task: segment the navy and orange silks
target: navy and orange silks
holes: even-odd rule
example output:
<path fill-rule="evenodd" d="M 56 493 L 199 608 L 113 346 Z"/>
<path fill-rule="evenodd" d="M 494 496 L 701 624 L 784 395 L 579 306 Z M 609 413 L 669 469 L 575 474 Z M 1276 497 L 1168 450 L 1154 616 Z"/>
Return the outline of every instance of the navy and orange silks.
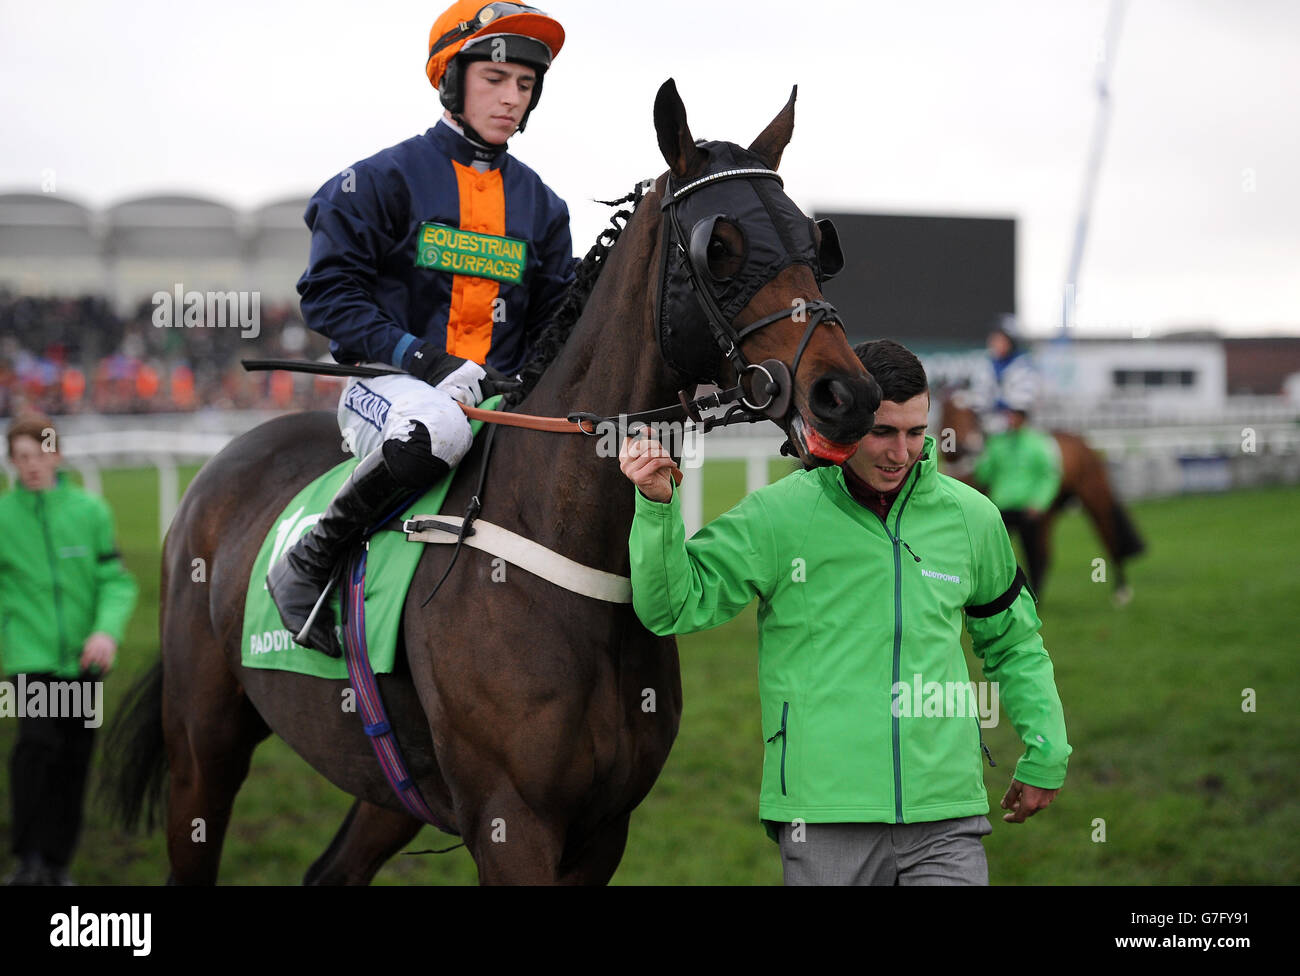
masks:
<path fill-rule="evenodd" d="M 575 272 L 567 206 L 531 169 L 507 153 L 487 153 L 442 121 L 427 131 L 353 165 L 324 184 L 312 198 L 303 218 L 312 232 L 309 266 L 296 285 L 307 326 L 331 339 L 330 351 L 339 362 L 384 362 L 406 369 L 415 350 L 426 340 L 451 353 L 514 375 L 527 359 L 533 341 L 556 312 Z M 486 173 L 472 168 L 475 158 L 493 157 Z"/>

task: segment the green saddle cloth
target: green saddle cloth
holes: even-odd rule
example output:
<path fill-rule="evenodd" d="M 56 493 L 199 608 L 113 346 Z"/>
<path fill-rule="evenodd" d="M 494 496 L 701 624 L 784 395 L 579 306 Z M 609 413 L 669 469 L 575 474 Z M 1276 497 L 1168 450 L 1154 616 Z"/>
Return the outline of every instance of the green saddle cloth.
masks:
<path fill-rule="evenodd" d="M 254 561 L 247 590 L 241 645 L 241 662 L 245 667 L 287 671 L 330 679 L 348 679 L 346 662 L 297 645 L 282 621 L 265 585 L 270 566 L 314 524 L 359 462 L 355 457 L 343 462 L 311 482 L 294 497 L 273 524 Z M 376 674 L 392 672 L 404 601 L 424 546 L 407 541 L 404 532 L 380 531 L 371 537 L 364 584 L 366 637 L 372 669 Z M 452 470 L 399 515 L 404 519 L 417 514 L 438 514 L 456 471 Z M 343 646 L 338 586 L 330 597 L 339 644 Z M 497 409 L 500 396 L 481 404 L 483 409 Z M 483 421 L 471 421 L 471 429 L 477 437 Z"/>

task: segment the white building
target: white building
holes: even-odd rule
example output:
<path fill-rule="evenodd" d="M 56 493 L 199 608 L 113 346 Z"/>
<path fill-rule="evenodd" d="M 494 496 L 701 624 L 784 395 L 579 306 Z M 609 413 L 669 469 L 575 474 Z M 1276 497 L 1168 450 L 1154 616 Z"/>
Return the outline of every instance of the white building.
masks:
<path fill-rule="evenodd" d="M 306 197 L 277 200 L 249 212 L 238 211 L 220 201 L 192 196 L 154 195 L 120 201 L 102 211 L 94 211 L 74 201 L 52 194 L 0 193 L 0 285 L 21 294 L 66 295 L 107 295 L 120 315 L 130 314 L 138 303 L 159 291 L 170 292 L 177 283 L 189 290 L 257 290 L 265 301 L 296 301 L 295 283 L 307 265 L 310 235 L 302 219 L 308 201 Z"/>
<path fill-rule="evenodd" d="M 1031 353 L 1043 381 L 1039 416 L 1079 415 L 1135 421 L 1188 414 L 1208 414 L 1223 408 L 1227 395 L 1227 372 L 1224 345 L 1219 338 L 1167 338 L 1134 340 L 1084 339 L 1066 341 L 1048 340 L 1031 343 Z M 933 387 L 974 385 L 978 376 L 990 368 L 984 350 L 928 353 L 921 356 Z"/>

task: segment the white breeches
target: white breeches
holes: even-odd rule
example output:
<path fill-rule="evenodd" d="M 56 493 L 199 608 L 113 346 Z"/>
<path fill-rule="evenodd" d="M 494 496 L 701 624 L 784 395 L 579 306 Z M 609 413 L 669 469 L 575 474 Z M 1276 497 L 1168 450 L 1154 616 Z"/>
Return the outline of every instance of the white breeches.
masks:
<path fill-rule="evenodd" d="M 361 459 L 389 440 L 409 441 L 414 421 L 422 423 L 429 432 L 432 444 L 432 454 L 453 467 L 465 456 L 472 444 L 472 435 L 468 420 L 452 396 L 404 373 L 389 376 L 350 379 L 339 400 L 338 419 L 345 446 Z"/>

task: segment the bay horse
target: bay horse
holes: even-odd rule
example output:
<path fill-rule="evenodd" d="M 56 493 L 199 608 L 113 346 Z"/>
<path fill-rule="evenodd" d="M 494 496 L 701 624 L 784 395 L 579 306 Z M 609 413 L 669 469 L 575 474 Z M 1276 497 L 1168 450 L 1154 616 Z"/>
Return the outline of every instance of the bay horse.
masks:
<path fill-rule="evenodd" d="M 600 603 L 513 568 L 497 583 L 489 554 L 467 548 L 427 609 L 420 603 L 450 562 L 449 547 L 425 546 L 404 606 L 398 667 L 377 680 L 412 776 L 432 812 L 463 839 L 483 883 L 608 883 L 622 857 L 632 811 L 653 786 L 678 732 L 682 699 L 676 643 L 643 629 L 629 604 Z M 516 409 L 554 417 L 581 410 L 609 416 L 677 403 L 682 384 L 713 377 L 722 387 L 747 379 L 752 401 L 759 370 L 735 364 L 741 352 L 755 363 L 794 363 L 781 402 L 789 407 L 775 419 L 809 466 L 847 456 L 872 423 L 879 394 L 821 297 L 819 261 L 775 260 L 756 277 L 750 258 L 774 242 L 792 253 L 814 247 L 833 266 L 824 233 L 784 195 L 775 172 L 793 131 L 795 94 L 748 149 L 722 142 L 696 144 L 672 79 L 660 88 L 653 111 L 658 142 L 669 169 L 646 190 L 603 260 L 590 294 L 568 335 L 543 336 L 538 345 L 560 347 Z M 120 818 L 128 824 L 154 812 L 166 789 L 165 824 L 172 883 L 214 884 L 233 803 L 258 743 L 274 732 L 329 781 L 357 799 L 330 845 L 305 875 L 306 884 L 364 884 L 423 824 L 405 811 L 383 775 L 358 718 L 339 707 L 347 683 L 241 666 L 241 623 L 251 564 L 274 519 L 304 484 L 345 459 L 334 415 L 321 412 L 280 417 L 239 437 L 205 465 L 186 492 L 164 543 L 160 597 L 161 660 L 139 685 L 115 737 L 125 761 L 112 780 Z M 498 427 L 480 516 L 588 566 L 626 576 L 634 496 L 614 457 L 597 457 L 597 439 Z M 474 492 L 482 438 L 458 470 L 443 510 L 461 512 Z M 726 312 L 724 321 L 700 317 L 696 298 Z M 749 277 L 750 295 L 736 302 L 731 281 Z M 713 329 L 736 330 L 729 350 Z M 689 249 L 678 221 L 691 213 Z M 206 565 L 206 582 L 194 582 L 196 559 Z M 207 841 L 191 839 L 201 819 Z"/>
<path fill-rule="evenodd" d="M 1061 483 L 1057 495 L 1043 515 L 1039 531 L 1033 536 L 1037 551 L 1025 555 L 1045 572 L 1050 560 L 1050 532 L 1056 516 L 1076 498 L 1087 514 L 1109 558 L 1108 575 L 1113 582 L 1115 603 L 1125 605 L 1133 594 L 1127 582 L 1124 562 L 1145 551 L 1145 545 L 1126 510 L 1112 487 L 1104 458 L 1078 434 L 1053 429 L 1049 435 L 1055 440 L 1061 459 Z M 984 435 L 978 413 L 962 399 L 961 392 L 948 390 L 940 394 L 939 446 L 941 454 L 949 466 L 948 474 L 973 484 L 973 463 L 983 449 Z"/>

